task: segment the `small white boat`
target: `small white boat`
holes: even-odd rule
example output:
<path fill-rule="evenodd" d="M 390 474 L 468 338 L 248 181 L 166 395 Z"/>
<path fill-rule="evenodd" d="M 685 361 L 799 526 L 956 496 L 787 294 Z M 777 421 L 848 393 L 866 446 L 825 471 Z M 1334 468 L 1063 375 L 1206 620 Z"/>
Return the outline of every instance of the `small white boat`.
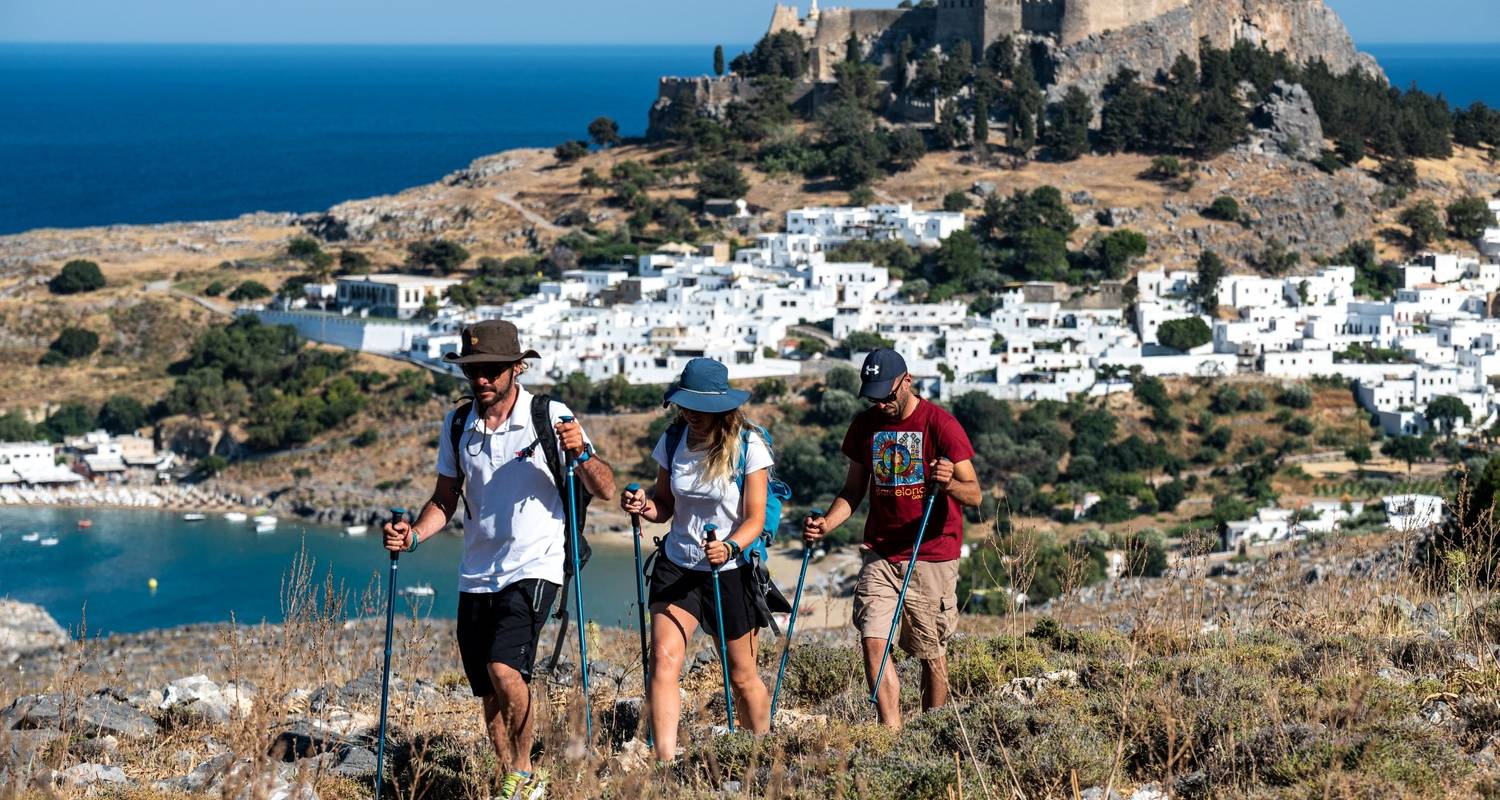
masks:
<path fill-rule="evenodd" d="M 431 597 L 435 595 L 435 591 L 430 585 L 424 584 L 418 584 L 418 585 L 406 587 L 401 590 L 401 594 L 416 597 Z"/>
<path fill-rule="evenodd" d="M 23 542 L 36 542 L 40 540 L 40 533 L 33 532 L 24 535 L 21 537 Z"/>
<path fill-rule="evenodd" d="M 247 521 L 248 517 L 245 513 L 237 512 L 228 512 L 223 515 L 224 519 L 229 522 L 238 523 L 242 523 Z"/>
<path fill-rule="evenodd" d="M 261 515 L 254 517 L 254 521 L 258 527 L 263 526 L 268 526 L 275 527 L 278 523 L 276 516 L 266 515 Z"/>
<path fill-rule="evenodd" d="M 344 529 L 347 535 L 352 537 L 363 536 L 368 532 L 368 526 L 362 525 L 358 525 L 354 526 L 349 526 Z"/>
<path fill-rule="evenodd" d="M 257 524 L 255 529 L 257 534 L 266 534 L 275 532 L 278 527 L 274 524 Z"/>
<path fill-rule="evenodd" d="M 59 545 L 59 539 L 52 537 L 41 539 L 40 545 L 44 547 L 49 547 Z"/>
<path fill-rule="evenodd" d="M 183 515 L 184 521 L 191 522 L 200 522 L 206 520 L 206 515 L 199 513 L 188 513 Z"/>

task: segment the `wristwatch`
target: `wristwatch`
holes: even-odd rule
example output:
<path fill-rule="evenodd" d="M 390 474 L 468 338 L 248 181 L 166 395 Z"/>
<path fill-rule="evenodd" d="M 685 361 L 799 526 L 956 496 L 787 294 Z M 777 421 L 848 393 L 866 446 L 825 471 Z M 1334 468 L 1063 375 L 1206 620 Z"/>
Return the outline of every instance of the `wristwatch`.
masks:
<path fill-rule="evenodd" d="M 742 551 L 741 546 L 731 538 L 732 539 L 725 539 L 730 551 L 730 560 L 738 559 Z"/>

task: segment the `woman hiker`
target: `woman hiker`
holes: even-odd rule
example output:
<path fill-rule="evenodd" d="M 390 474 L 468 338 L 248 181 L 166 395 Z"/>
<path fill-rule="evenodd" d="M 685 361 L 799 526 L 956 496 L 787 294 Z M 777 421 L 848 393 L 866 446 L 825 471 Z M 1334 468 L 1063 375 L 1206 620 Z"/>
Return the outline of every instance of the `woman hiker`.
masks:
<path fill-rule="evenodd" d="M 621 508 L 651 523 L 672 523 L 652 569 L 649 606 L 652 616 L 651 671 L 647 699 L 657 760 L 665 762 L 676 759 L 680 707 L 679 682 L 689 641 L 700 625 L 718 640 L 713 571 L 718 570 L 730 677 L 737 717 L 757 735 L 769 730 L 769 695 L 756 667 L 757 619 L 750 567 L 738 556 L 762 534 L 772 456 L 768 445 L 740 409 L 750 394 L 729 388 L 727 368 L 718 361 L 694 358 L 666 394 L 665 403 L 677 407 L 679 420 L 658 442 L 652 455 L 659 466 L 651 498 L 642 490 L 622 492 Z M 716 527 L 715 541 L 708 542 L 705 532 L 710 523 Z M 743 497 L 738 483 L 743 469 Z M 741 433 L 750 431 L 747 444 Z"/>

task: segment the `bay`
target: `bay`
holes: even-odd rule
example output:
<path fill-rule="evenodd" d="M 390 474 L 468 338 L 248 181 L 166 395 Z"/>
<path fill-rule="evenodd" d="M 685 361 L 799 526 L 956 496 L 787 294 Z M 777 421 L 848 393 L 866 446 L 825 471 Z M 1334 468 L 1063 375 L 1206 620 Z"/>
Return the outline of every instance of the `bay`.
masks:
<path fill-rule="evenodd" d="M 202 522 L 186 523 L 181 514 L 114 510 L 0 507 L 0 597 L 41 605 L 76 636 L 86 623 L 88 635 L 139 631 L 196 623 L 280 621 L 283 617 L 284 585 L 300 558 L 310 565 L 308 572 L 319 584 L 331 575 L 350 616 L 381 616 L 389 561 L 375 530 L 362 537 L 348 537 L 342 530 L 305 526 L 293 520 L 282 520 L 274 533 L 257 534 L 253 523 L 232 523 L 215 514 Z M 591 539 L 594 555 L 586 571 L 586 616 L 603 626 L 634 626 L 635 592 L 632 549 L 627 536 L 599 535 Z M 428 600 L 398 596 L 397 611 L 453 619 L 457 605 L 457 571 L 462 548 L 461 537 L 446 534 L 430 540 L 399 560 L 398 586 L 430 585 L 436 594 Z M 22 540 L 31 531 L 60 541 L 50 548 Z M 86 531 L 76 526 L 83 518 L 94 522 Z M 154 592 L 147 582 L 157 579 Z"/>

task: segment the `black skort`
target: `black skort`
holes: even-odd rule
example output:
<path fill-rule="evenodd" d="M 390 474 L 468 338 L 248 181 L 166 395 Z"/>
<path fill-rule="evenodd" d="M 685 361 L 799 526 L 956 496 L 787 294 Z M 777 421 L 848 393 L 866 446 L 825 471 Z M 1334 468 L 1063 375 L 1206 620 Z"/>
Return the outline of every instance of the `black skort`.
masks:
<path fill-rule="evenodd" d="M 654 611 L 659 605 L 670 604 L 690 613 L 706 631 L 717 638 L 717 623 L 714 601 L 713 572 L 682 568 L 663 555 L 656 558 L 651 578 L 650 603 Z M 730 641 L 737 640 L 756 627 L 756 610 L 750 590 L 753 583 L 750 569 L 742 563 L 737 568 L 719 573 L 720 590 L 723 600 L 724 625 Z"/>
<path fill-rule="evenodd" d="M 503 664 L 517 671 L 527 683 L 531 681 L 541 633 L 560 587 L 544 580 L 524 580 L 506 587 L 498 593 L 460 593 L 457 624 L 457 636 L 463 667 L 475 697 L 484 697 L 496 693 L 488 670 L 491 663 Z"/>

